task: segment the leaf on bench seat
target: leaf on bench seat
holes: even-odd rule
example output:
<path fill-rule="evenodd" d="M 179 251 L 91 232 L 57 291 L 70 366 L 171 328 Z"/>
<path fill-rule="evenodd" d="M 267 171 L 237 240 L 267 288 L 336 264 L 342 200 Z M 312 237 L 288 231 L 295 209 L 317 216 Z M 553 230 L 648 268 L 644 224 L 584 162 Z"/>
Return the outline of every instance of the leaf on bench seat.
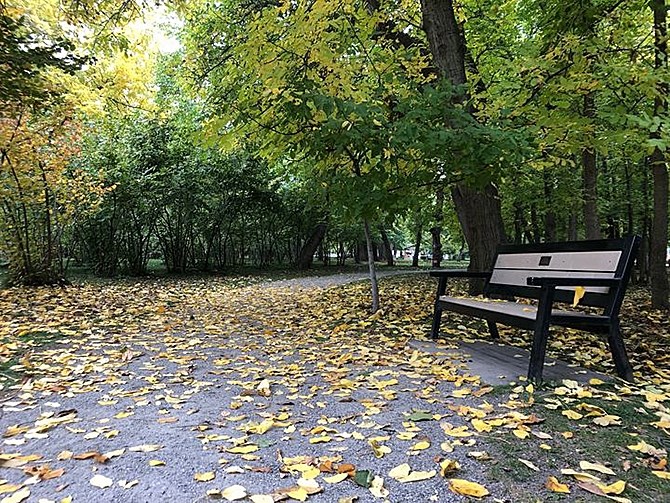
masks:
<path fill-rule="evenodd" d="M 583 298 L 587 290 L 583 287 L 577 286 L 579 287 L 575 287 L 574 296 L 572 307 L 576 307 L 581 299 Z"/>

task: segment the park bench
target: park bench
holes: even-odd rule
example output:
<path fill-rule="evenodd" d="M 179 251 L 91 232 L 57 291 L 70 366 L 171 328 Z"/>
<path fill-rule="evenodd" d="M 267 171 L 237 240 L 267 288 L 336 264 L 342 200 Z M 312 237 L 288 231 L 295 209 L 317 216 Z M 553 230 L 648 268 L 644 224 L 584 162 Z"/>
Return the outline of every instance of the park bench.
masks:
<path fill-rule="evenodd" d="M 632 382 L 632 371 L 620 331 L 619 312 L 639 244 L 639 236 L 616 239 L 518 245 L 500 245 L 497 250 L 492 271 L 482 273 L 453 270 L 432 270 L 430 275 L 439 278 L 431 334 L 434 339 L 438 337 L 442 311 L 449 311 L 486 320 L 491 336 L 498 338 L 497 323 L 533 331 L 533 341 L 527 378 L 541 382 L 550 325 L 606 334 L 618 376 Z M 446 296 L 448 278 L 481 278 L 485 279 L 484 298 L 466 298 Z M 584 293 L 577 307 L 594 308 L 575 310 L 564 304 L 573 304 L 577 288 Z M 538 300 L 534 304 L 514 302 L 514 298 Z"/>

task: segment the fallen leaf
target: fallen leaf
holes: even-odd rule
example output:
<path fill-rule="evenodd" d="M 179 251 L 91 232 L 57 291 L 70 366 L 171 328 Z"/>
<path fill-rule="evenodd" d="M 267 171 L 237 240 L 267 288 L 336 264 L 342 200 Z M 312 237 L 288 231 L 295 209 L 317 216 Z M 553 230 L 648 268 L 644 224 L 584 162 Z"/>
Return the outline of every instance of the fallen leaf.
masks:
<path fill-rule="evenodd" d="M 333 484 L 335 484 L 341 482 L 347 478 L 349 477 L 348 473 L 340 473 L 328 477 L 324 477 L 323 480 L 328 483 Z"/>
<path fill-rule="evenodd" d="M 30 495 L 30 488 L 25 487 L 10 495 L 3 498 L 0 503 L 20 503 L 26 500 Z"/>
<path fill-rule="evenodd" d="M 535 471 L 540 471 L 540 469 L 534 464 L 530 461 L 520 458 L 518 458 L 519 461 L 526 466 L 531 469 Z"/>
<path fill-rule="evenodd" d="M 562 493 L 570 493 L 569 487 L 565 484 L 560 483 L 555 476 L 550 476 L 547 480 L 545 484 L 546 488 L 553 492 Z"/>
<path fill-rule="evenodd" d="M 100 474 L 96 474 L 89 480 L 90 484 L 96 487 L 101 488 L 105 488 L 109 487 L 113 484 L 113 480 Z"/>
<path fill-rule="evenodd" d="M 489 495 L 489 491 L 481 484 L 462 479 L 449 479 L 449 489 L 453 492 L 460 495 L 477 497 L 480 498 Z"/>
<path fill-rule="evenodd" d="M 587 470 L 596 471 L 604 474 L 611 475 L 615 475 L 615 472 L 611 469 L 601 464 L 588 462 L 589 461 L 580 461 L 579 465 L 582 470 Z"/>
<path fill-rule="evenodd" d="M 197 481 L 204 482 L 210 481 L 215 479 L 215 473 L 213 472 L 206 472 L 202 473 L 196 473 L 193 478 Z"/>
<path fill-rule="evenodd" d="M 228 501 L 234 501 L 243 499 L 247 497 L 247 493 L 246 488 L 240 485 L 233 485 L 221 491 L 221 496 Z"/>

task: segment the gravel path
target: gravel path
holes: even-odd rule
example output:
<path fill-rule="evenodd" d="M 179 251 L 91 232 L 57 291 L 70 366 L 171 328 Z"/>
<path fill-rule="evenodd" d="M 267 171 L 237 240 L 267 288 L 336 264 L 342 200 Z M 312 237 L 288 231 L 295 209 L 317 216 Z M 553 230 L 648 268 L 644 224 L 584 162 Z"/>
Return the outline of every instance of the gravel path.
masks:
<path fill-rule="evenodd" d="M 369 273 L 364 272 L 358 273 L 343 273 L 324 276 L 308 276 L 297 278 L 264 282 L 259 286 L 271 287 L 308 288 L 327 288 L 355 282 L 369 280 Z M 376 272 L 378 279 L 395 276 L 419 274 L 427 274 L 426 270 L 382 270 Z"/>
<path fill-rule="evenodd" d="M 393 502 L 459 502 L 467 499 L 450 492 L 436 462 L 446 456 L 461 463 L 461 477 L 484 483 L 493 494 L 498 484 L 484 478 L 485 467 L 466 453 L 486 448 L 474 433 L 466 438 L 444 434 L 469 426 L 468 408 L 485 407 L 484 399 L 461 393 L 465 389 L 476 391 L 484 386 L 476 376 L 470 376 L 459 354 L 445 348 L 426 358 L 393 339 L 375 338 L 354 340 L 320 333 L 294 333 L 289 320 L 296 315 L 291 295 L 309 295 L 310 290 L 366 279 L 366 274 L 345 274 L 332 276 L 275 281 L 264 286 L 294 287 L 275 304 L 253 307 L 258 300 L 258 286 L 246 288 L 214 304 L 203 301 L 202 312 L 193 312 L 194 327 L 200 316 L 208 315 L 201 328 L 180 332 L 167 326 L 161 331 L 100 330 L 79 334 L 59 345 L 31 356 L 42 377 L 29 381 L 1 405 L 0 429 L 4 434 L 0 466 L 0 477 L 30 496 L 9 501 L 138 502 L 204 502 L 237 484 L 264 503 L 281 488 L 300 499 L 306 496 L 297 485 L 320 487 L 307 501 L 318 503 L 388 501 Z M 326 481 L 329 469 L 348 465 L 384 485 L 376 494 L 349 479 L 337 483 Z M 431 477 L 418 482 L 398 482 L 388 475 L 390 470 L 404 463 Z M 380 277 L 408 272 L 382 271 Z M 444 371 L 433 367 L 436 358 Z"/>

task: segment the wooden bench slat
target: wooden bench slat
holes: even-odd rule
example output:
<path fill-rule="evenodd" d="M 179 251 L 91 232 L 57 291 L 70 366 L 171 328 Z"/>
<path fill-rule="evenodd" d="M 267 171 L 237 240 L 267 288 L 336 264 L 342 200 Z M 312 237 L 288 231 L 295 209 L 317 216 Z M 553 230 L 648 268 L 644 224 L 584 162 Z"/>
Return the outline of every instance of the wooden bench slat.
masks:
<path fill-rule="evenodd" d="M 554 252 L 522 254 L 518 253 L 506 254 L 499 254 L 493 269 L 507 269 L 550 270 L 592 272 L 615 272 L 621 256 L 621 251 L 593 251 L 591 252 Z M 541 260 L 546 257 L 550 257 L 548 265 L 541 265 Z"/>
<path fill-rule="evenodd" d="M 499 284 L 519 286 L 527 286 L 527 278 L 539 276 L 546 277 L 556 277 L 558 278 L 583 275 L 583 273 L 577 273 L 567 274 L 563 271 L 549 270 L 544 270 L 540 271 L 536 269 L 528 270 L 506 269 L 501 269 L 495 268 L 490 279 L 490 283 L 495 284 Z M 609 287 L 588 287 L 585 291 L 596 293 L 605 294 L 609 293 Z M 596 278 L 614 278 L 614 272 L 601 272 L 599 273 L 589 273 L 589 276 Z M 575 291 L 575 287 L 560 287 L 559 289 Z"/>

